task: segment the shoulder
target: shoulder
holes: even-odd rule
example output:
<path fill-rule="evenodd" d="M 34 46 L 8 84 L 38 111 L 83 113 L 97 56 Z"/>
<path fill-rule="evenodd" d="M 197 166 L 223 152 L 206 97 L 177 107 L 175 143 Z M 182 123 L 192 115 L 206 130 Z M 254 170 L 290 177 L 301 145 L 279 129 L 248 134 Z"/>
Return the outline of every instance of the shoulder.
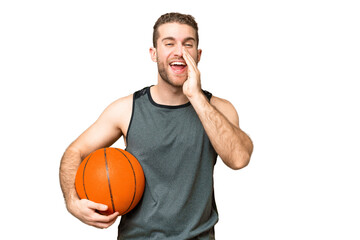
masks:
<path fill-rule="evenodd" d="M 123 97 L 120 98 L 111 103 L 108 107 L 109 108 L 112 110 L 123 109 L 121 110 L 128 108 L 132 109 L 133 95 L 134 94 L 130 94 L 130 95 Z"/>
<path fill-rule="evenodd" d="M 210 100 L 210 104 L 213 106 L 225 116 L 231 122 L 237 126 L 239 125 L 239 118 L 237 112 L 235 108 L 231 102 L 225 99 L 214 96 L 212 96 Z"/>
<path fill-rule="evenodd" d="M 131 116 L 132 110 L 133 98 L 133 94 L 130 94 L 130 95 L 123 97 L 120 98 L 108 105 L 99 118 L 115 125 L 122 130 L 124 130 Z"/>

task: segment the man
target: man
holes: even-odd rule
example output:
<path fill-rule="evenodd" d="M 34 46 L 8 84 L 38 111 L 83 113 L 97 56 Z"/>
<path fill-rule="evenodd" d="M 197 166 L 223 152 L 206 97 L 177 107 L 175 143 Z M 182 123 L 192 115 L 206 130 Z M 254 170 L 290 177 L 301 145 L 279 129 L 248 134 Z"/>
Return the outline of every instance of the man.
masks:
<path fill-rule="evenodd" d="M 97 149 L 110 146 L 123 135 L 127 148 L 140 162 L 145 173 L 146 185 L 142 200 L 131 212 L 122 217 L 119 229 L 119 239 L 214 239 L 214 226 L 218 220 L 213 187 L 213 170 L 218 154 L 225 164 L 234 170 L 245 167 L 249 162 L 253 147 L 251 140 L 240 128 L 237 112 L 230 102 L 212 95 L 208 92 L 201 89 L 200 73 L 197 67 L 202 52 L 198 47 L 199 41 L 197 24 L 192 16 L 175 13 L 169 13 L 161 16 L 154 25 L 153 46 L 150 50 L 151 59 L 158 65 L 158 85 L 145 88 L 133 94 L 119 99 L 107 107 L 95 123 L 82 134 L 67 148 L 61 161 L 60 172 L 60 180 L 68 211 L 85 223 L 100 228 L 106 228 L 113 224 L 118 216 L 118 212 L 106 217 L 96 212 L 106 210 L 107 206 L 78 198 L 74 186 L 76 170 L 80 163 L 88 154 Z"/>

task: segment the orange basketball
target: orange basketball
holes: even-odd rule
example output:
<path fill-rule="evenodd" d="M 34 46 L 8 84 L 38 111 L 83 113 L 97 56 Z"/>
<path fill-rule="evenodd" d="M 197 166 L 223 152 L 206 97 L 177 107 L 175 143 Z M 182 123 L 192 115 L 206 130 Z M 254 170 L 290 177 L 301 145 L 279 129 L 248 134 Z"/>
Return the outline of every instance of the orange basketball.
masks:
<path fill-rule="evenodd" d="M 134 208 L 140 200 L 144 191 L 145 181 L 144 173 L 140 164 L 135 157 L 128 152 L 117 148 L 102 148 L 91 153 L 82 161 L 77 171 L 75 182 L 75 185 L 77 193 L 81 199 L 87 199 L 97 203 L 108 205 L 108 210 L 100 213 L 107 215 L 118 212 L 122 215 L 126 214 Z"/>

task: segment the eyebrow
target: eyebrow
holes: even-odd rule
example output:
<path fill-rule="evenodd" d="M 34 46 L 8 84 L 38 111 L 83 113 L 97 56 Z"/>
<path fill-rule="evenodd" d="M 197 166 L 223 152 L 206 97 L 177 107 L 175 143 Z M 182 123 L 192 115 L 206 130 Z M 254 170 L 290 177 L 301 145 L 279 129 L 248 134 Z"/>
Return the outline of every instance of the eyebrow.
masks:
<path fill-rule="evenodd" d="M 191 37 L 186 37 L 188 38 L 185 38 L 183 42 L 192 41 L 196 42 L 195 38 Z M 168 40 L 173 40 L 174 42 L 175 38 L 173 37 L 166 37 L 162 39 L 162 42 Z"/>

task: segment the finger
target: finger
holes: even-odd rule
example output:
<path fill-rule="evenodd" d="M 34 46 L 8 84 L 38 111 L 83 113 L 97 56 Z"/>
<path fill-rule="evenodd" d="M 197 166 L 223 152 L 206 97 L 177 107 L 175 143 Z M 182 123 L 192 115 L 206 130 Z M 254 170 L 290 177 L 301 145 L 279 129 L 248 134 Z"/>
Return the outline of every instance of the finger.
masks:
<path fill-rule="evenodd" d="M 90 225 L 100 229 L 105 229 L 111 226 L 113 223 L 110 224 L 106 223 L 92 223 L 94 224 L 90 224 Z"/>
<path fill-rule="evenodd" d="M 192 63 L 195 63 L 195 61 L 190 54 L 186 49 L 185 47 L 182 47 L 182 50 L 183 54 L 187 59 L 189 61 Z"/>
<path fill-rule="evenodd" d="M 95 210 L 102 211 L 106 211 L 108 208 L 108 206 L 103 204 L 97 203 L 90 201 L 88 201 L 88 208 Z"/>
<path fill-rule="evenodd" d="M 182 48 L 183 52 L 184 59 L 187 65 L 194 69 L 198 68 L 196 67 L 196 63 L 195 61 L 185 48 L 184 47 Z"/>
<path fill-rule="evenodd" d="M 109 215 L 110 220 L 111 219 L 115 219 L 119 216 L 120 216 L 119 212 L 114 212 L 113 214 Z"/>
<path fill-rule="evenodd" d="M 104 216 L 99 214 L 97 215 L 101 215 L 93 219 L 92 225 L 98 228 L 100 228 L 102 229 L 110 227 L 116 221 L 119 214 L 120 213 L 116 212 L 108 216 Z"/>
<path fill-rule="evenodd" d="M 116 212 L 110 215 L 103 215 L 98 213 L 94 213 L 91 219 L 92 219 L 93 222 L 103 223 L 107 223 L 111 222 L 119 216 L 119 214 L 120 213 Z"/>
<path fill-rule="evenodd" d="M 185 61 L 188 66 L 193 66 L 193 62 L 190 60 L 193 60 L 191 56 L 188 55 L 190 55 L 183 46 L 182 50 L 183 54 L 183 57 Z"/>
<path fill-rule="evenodd" d="M 104 221 L 102 222 L 106 223 L 109 223 L 115 221 L 120 214 L 118 212 L 114 212 L 113 214 L 106 216 L 107 217 L 103 219 Z"/>
<path fill-rule="evenodd" d="M 111 226 L 113 223 L 114 225 L 114 223 L 117 219 L 118 215 L 119 216 L 118 212 L 116 216 L 115 216 L 113 220 L 108 223 L 108 226 Z"/>
<path fill-rule="evenodd" d="M 105 229 L 108 228 L 112 225 L 113 225 L 116 220 L 116 218 L 113 222 L 107 223 L 97 223 L 92 226 L 94 226 L 101 229 Z"/>

